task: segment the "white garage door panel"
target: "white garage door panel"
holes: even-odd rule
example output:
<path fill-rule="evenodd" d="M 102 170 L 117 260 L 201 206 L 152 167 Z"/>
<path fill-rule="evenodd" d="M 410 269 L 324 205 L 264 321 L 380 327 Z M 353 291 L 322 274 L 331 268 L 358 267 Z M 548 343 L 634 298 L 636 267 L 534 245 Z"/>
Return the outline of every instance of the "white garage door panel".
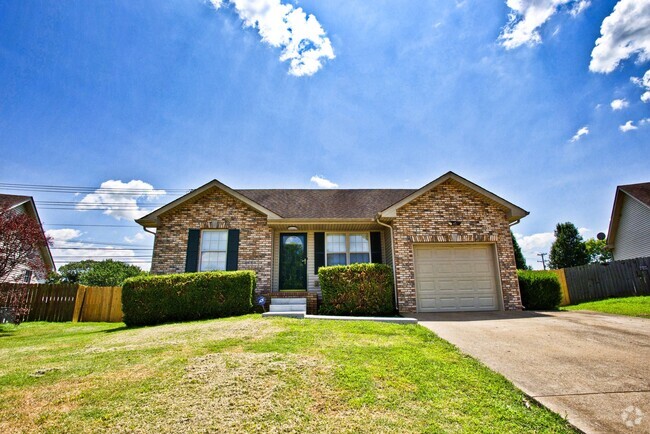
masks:
<path fill-rule="evenodd" d="M 497 281 L 493 250 L 490 245 L 483 246 L 417 246 L 415 250 L 416 280 L 416 286 L 419 312 L 424 312 L 472 310 L 499 310 Z"/>

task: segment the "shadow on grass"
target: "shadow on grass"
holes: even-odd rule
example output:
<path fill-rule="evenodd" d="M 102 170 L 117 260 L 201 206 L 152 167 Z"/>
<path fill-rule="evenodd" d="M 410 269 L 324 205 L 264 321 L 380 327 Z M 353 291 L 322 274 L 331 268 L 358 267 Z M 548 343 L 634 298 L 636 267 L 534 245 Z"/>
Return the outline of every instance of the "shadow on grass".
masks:
<path fill-rule="evenodd" d="M 15 326 L 7 325 L 0 325 L 0 338 L 5 337 L 13 336 L 16 332 L 16 328 Z"/>

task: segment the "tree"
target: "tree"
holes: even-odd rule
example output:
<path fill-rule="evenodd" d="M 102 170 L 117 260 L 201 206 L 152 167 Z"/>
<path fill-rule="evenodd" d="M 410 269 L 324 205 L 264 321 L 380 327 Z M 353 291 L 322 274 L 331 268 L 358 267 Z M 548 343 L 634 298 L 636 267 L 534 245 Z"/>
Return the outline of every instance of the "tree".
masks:
<path fill-rule="evenodd" d="M 126 279 L 147 273 L 135 265 L 109 259 L 101 261 L 87 260 L 76 262 L 72 262 L 60 267 L 58 273 L 52 274 L 48 277 L 48 282 L 53 283 L 77 283 L 89 286 L 121 286 Z"/>
<path fill-rule="evenodd" d="M 590 258 L 590 263 L 603 263 L 610 262 L 613 258 L 611 250 L 608 250 L 606 240 L 599 240 L 594 238 L 590 238 L 585 242 L 585 246 L 588 254 Z"/>
<path fill-rule="evenodd" d="M 45 277 L 47 266 L 41 258 L 41 250 L 49 245 L 49 239 L 45 236 L 41 227 L 35 219 L 26 214 L 17 212 L 6 207 L 0 207 L 0 282 L 8 282 L 20 268 L 25 267 L 32 271 L 35 275 Z"/>
<path fill-rule="evenodd" d="M 527 270 L 531 269 L 527 264 L 520 247 L 514 235 L 511 230 L 511 236 L 514 250 L 516 266 L 517 270 Z"/>
<path fill-rule="evenodd" d="M 551 269 L 558 269 L 584 265 L 589 263 L 590 258 L 583 240 L 576 227 L 573 223 L 568 222 L 564 223 L 558 223 L 556 227 L 555 234 L 556 238 L 552 245 L 549 257 L 549 265 Z"/>

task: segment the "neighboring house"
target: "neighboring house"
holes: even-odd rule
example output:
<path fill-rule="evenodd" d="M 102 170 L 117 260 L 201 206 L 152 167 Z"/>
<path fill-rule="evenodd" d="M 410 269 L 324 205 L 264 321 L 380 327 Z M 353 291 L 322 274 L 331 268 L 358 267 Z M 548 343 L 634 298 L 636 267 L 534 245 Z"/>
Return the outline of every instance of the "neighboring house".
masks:
<path fill-rule="evenodd" d="M 616 192 L 608 233 L 607 244 L 612 251 L 614 260 L 630 259 L 650 256 L 650 182 L 618 186 Z"/>
<path fill-rule="evenodd" d="M 16 212 L 26 214 L 35 220 L 40 228 L 43 228 L 33 198 L 29 196 L 10 195 L 6 194 L 0 194 L 0 208 L 6 208 Z M 44 282 L 46 276 L 38 276 L 26 265 L 18 268 L 5 280 L 9 282 L 32 283 Z M 45 264 L 45 268 L 48 273 L 56 270 L 52 255 L 48 245 L 40 249 L 40 260 Z"/>
<path fill-rule="evenodd" d="M 395 272 L 397 306 L 401 312 L 420 312 L 474 310 L 521 310 L 521 302 L 510 230 L 510 226 L 526 216 L 528 212 L 459 176 L 450 172 L 419 189 L 298 190 L 288 189 L 235 190 L 214 180 L 138 220 L 144 228 L 156 228 L 156 233 L 151 271 L 156 274 L 217 270 L 253 269 L 258 275 L 257 291 L 265 293 L 287 290 L 304 290 L 319 293 L 317 270 L 320 266 L 361 262 L 390 264 Z"/>

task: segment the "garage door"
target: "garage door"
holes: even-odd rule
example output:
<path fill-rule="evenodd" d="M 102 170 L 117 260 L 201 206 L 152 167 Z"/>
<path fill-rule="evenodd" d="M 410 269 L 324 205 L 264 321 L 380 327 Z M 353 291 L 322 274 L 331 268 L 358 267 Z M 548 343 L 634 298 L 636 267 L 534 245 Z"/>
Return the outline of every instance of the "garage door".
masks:
<path fill-rule="evenodd" d="M 443 246 L 415 246 L 415 264 L 418 312 L 462 311 L 499 310 L 497 278 L 493 247 L 489 245 Z"/>

